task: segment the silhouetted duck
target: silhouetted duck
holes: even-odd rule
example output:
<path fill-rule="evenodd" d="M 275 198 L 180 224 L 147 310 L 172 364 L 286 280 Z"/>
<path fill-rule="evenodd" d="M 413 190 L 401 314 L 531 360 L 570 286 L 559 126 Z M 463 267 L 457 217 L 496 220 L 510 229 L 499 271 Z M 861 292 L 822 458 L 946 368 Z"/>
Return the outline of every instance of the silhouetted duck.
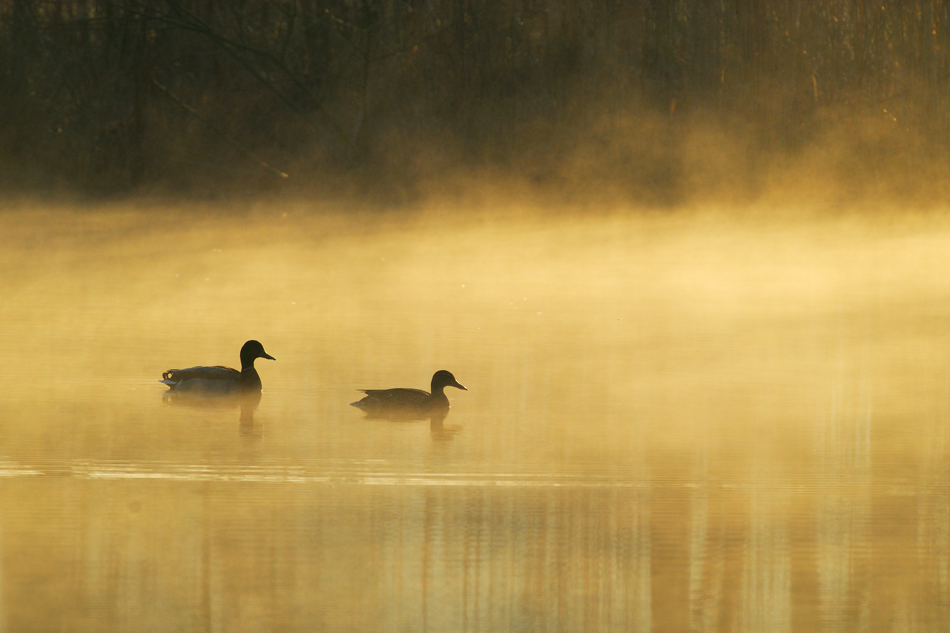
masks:
<path fill-rule="evenodd" d="M 450 404 L 444 392 L 444 388 L 450 386 L 463 390 L 467 390 L 449 371 L 440 370 L 433 375 L 431 383 L 431 393 L 419 389 L 399 388 L 380 390 L 360 390 L 367 395 L 358 402 L 351 403 L 351 406 L 357 407 L 373 417 L 411 417 L 415 415 L 422 417 L 428 417 L 436 412 L 449 410 Z"/>
<path fill-rule="evenodd" d="M 199 366 L 183 369 L 172 369 L 164 372 L 161 382 L 169 386 L 169 392 L 186 393 L 198 395 L 260 394 L 262 386 L 261 380 L 254 366 L 255 359 L 260 358 L 275 360 L 275 358 L 266 353 L 261 343 L 255 340 L 245 342 L 240 352 L 241 364 L 241 371 L 223 366 L 215 366 L 211 367 Z"/>

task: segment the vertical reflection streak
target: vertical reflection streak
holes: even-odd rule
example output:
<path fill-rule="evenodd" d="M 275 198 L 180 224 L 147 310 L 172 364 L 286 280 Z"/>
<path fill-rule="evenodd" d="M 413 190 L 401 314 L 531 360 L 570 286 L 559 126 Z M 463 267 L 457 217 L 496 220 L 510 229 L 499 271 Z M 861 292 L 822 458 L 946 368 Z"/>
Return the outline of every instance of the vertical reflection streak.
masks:
<path fill-rule="evenodd" d="M 689 593 L 690 631 L 710 631 L 710 623 L 715 620 L 714 612 L 715 602 L 711 604 L 706 600 L 705 591 L 705 586 L 709 581 L 707 574 L 707 541 L 709 528 L 708 513 L 708 495 L 706 485 L 699 485 L 692 495 L 691 510 Z"/>
<path fill-rule="evenodd" d="M 831 370 L 828 414 L 820 419 L 817 427 L 820 477 L 825 489 L 819 500 L 817 514 L 819 600 L 822 625 L 827 631 L 866 631 L 870 623 L 870 592 L 861 581 L 865 567 L 866 545 L 870 539 L 871 497 L 867 487 L 871 481 L 871 440 L 872 402 L 866 347 L 856 367 L 850 365 L 844 352 L 839 350 Z"/>
<path fill-rule="evenodd" d="M 200 624 L 200 629 L 208 633 L 213 630 L 212 624 L 213 620 L 212 607 L 213 594 L 212 587 L 211 553 L 212 545 L 212 526 L 207 497 L 208 493 L 208 488 L 206 484 L 202 489 L 200 496 L 201 502 L 200 506 L 201 518 L 201 538 L 200 545 L 201 549 L 200 586 L 200 606 L 199 610 Z"/>
<path fill-rule="evenodd" d="M 781 633 L 791 630 L 791 590 L 788 541 L 785 524 L 782 518 L 786 506 L 783 499 L 774 499 L 781 493 L 773 489 L 764 491 L 758 485 L 752 490 L 750 533 L 743 561 L 742 605 L 739 630 L 751 633 L 762 631 Z"/>
<path fill-rule="evenodd" d="M 434 510 L 431 490 L 427 488 L 424 491 L 423 518 L 420 579 L 421 603 L 420 607 L 422 620 L 422 631 L 427 633 L 429 617 L 428 606 L 429 591 L 428 580 L 430 572 L 430 561 L 431 557 L 430 550 L 433 546 L 433 515 Z"/>
<path fill-rule="evenodd" d="M 941 383 L 939 387 L 941 405 L 933 418 L 924 428 L 926 434 L 920 440 L 932 449 L 922 463 L 918 475 L 918 489 L 927 492 L 917 496 L 917 539 L 916 556 L 920 569 L 921 585 L 918 590 L 926 596 L 929 609 L 922 609 L 920 619 L 924 625 L 936 629 L 950 621 L 950 580 L 947 575 L 950 564 L 950 503 L 947 496 L 948 461 L 950 424 L 950 366 L 945 365 L 942 369 Z"/>
<path fill-rule="evenodd" d="M 634 536 L 636 547 L 636 555 L 633 560 L 635 580 L 633 596 L 635 605 L 634 614 L 635 614 L 634 631 L 652 631 L 654 619 L 652 611 L 653 599 L 652 571 L 655 564 L 652 557 L 653 547 L 650 530 L 643 526 L 649 526 L 649 517 L 652 511 L 648 498 L 644 495 L 639 497 L 634 515 L 636 519 L 634 524 L 636 528 Z"/>
<path fill-rule="evenodd" d="M 6 607 L 7 601 L 6 585 L 7 567 L 4 563 L 4 558 L 5 531 L 6 521 L 4 516 L 5 512 L 5 508 L 0 511 L 0 633 L 4 633 L 10 628 L 8 622 L 8 611 Z"/>

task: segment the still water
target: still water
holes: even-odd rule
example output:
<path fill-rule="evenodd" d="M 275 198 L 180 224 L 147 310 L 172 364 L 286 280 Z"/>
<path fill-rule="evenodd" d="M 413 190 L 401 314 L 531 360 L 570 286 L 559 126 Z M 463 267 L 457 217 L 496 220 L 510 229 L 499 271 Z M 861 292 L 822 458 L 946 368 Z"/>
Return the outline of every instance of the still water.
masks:
<path fill-rule="evenodd" d="M 935 631 L 950 628 L 950 221 L 940 214 L 799 216 L 767 210 L 751 213 L 492 213 L 438 209 L 396 213 L 264 204 L 238 208 L 9 208 L 1 214 L 0 303 L 0 631 Z M 265 388 L 257 411 L 163 403 L 162 370 L 199 364 L 237 364 L 240 345 L 254 337 L 278 360 L 256 362 Z M 351 406 L 361 388 L 420 387 L 444 367 L 470 390 L 446 390 L 453 408 L 443 423 L 367 420 Z"/>

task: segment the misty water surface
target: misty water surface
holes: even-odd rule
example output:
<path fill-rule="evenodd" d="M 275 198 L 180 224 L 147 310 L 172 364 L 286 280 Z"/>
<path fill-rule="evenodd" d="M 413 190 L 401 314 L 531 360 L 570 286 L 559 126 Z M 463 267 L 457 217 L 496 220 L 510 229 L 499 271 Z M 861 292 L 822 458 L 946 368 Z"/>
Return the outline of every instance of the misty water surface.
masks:
<path fill-rule="evenodd" d="M 3 212 L 0 429 L 0 628 L 12 631 L 277 631 L 934 631 L 950 623 L 950 431 L 950 222 L 935 214 L 803 216 L 771 210 L 684 213 L 475 211 L 379 212 L 262 205 L 238 209 L 16 209 Z M 258 338 L 277 361 L 257 361 L 265 393 L 252 417 L 235 408 L 174 406 L 162 401 L 161 371 L 196 364 L 236 364 L 241 343 Z M 443 424 L 366 420 L 351 406 L 361 388 L 426 387 L 434 370 L 452 370 L 469 391 L 447 390 L 453 408 Z"/>

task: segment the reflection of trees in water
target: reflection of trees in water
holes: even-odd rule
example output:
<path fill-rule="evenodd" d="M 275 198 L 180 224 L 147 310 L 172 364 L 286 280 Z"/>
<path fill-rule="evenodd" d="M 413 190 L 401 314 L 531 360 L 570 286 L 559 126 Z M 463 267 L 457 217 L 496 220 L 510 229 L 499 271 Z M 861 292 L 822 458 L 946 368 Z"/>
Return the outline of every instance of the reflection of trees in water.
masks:
<path fill-rule="evenodd" d="M 381 485 L 137 480 L 133 482 L 40 477 L 23 487 L 13 482 L 0 487 L 0 502 L 18 511 L 0 514 L 2 573 L 7 579 L 4 618 L 12 630 L 45 630 L 77 616 L 94 617 L 99 629 L 120 628 L 133 616 L 138 628 L 194 628 L 194 618 L 221 630 L 555 630 L 586 631 L 710 630 L 749 631 L 801 629 L 860 630 L 868 612 L 876 623 L 909 617 L 935 631 L 948 613 L 940 562 L 947 545 L 931 539 L 948 531 L 944 486 L 918 497 L 896 494 L 891 483 L 866 488 L 880 531 L 856 529 L 849 510 L 824 533 L 821 524 L 831 510 L 814 490 L 768 479 L 725 479 L 712 468 L 703 478 L 684 479 L 657 461 L 642 478 L 604 482 L 593 476 L 545 482 L 543 476 L 497 486 L 495 481 Z M 843 578 L 836 570 L 845 556 L 856 565 L 846 586 L 830 587 Z M 35 592 L 40 582 L 53 582 L 56 592 Z M 913 511 L 923 503 L 936 506 L 921 517 Z M 922 520 L 939 522 L 927 526 L 922 540 L 918 531 Z M 89 616 L 90 595 L 102 606 Z M 689 454 L 668 453 L 665 458 L 691 459 Z"/>
<path fill-rule="evenodd" d="M 819 599 L 819 616 L 825 629 L 832 631 L 853 630 L 856 622 L 864 629 L 869 625 L 868 560 L 866 546 L 871 536 L 872 504 L 871 487 L 873 483 L 871 464 L 872 393 L 867 369 L 867 347 L 859 358 L 848 358 L 848 349 L 837 349 L 829 369 L 827 400 L 816 425 L 817 469 L 820 479 L 828 485 L 816 508 Z"/>
<path fill-rule="evenodd" d="M 649 521 L 644 521 L 646 495 L 631 489 L 605 490 L 593 488 L 542 489 L 480 487 L 468 490 L 436 486 L 423 489 L 416 560 L 400 564 L 395 552 L 386 552 L 385 569 L 393 581 L 401 574 L 410 574 L 396 598 L 412 608 L 402 615 L 406 622 L 423 621 L 430 630 L 650 630 L 653 615 Z"/>

